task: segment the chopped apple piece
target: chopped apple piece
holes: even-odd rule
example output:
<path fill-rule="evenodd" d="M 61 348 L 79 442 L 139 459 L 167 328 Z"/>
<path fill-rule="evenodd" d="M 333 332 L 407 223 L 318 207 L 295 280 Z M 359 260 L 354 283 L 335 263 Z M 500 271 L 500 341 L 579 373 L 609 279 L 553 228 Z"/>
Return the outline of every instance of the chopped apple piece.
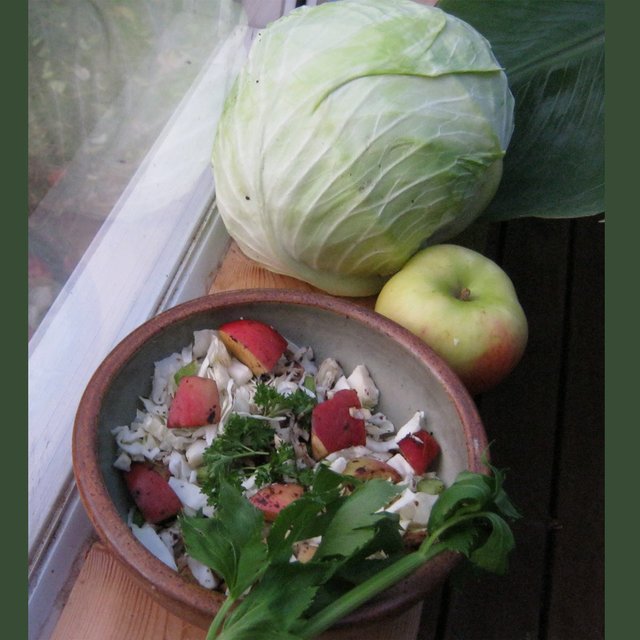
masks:
<path fill-rule="evenodd" d="M 218 330 L 219 337 L 229 352 L 252 371 L 256 376 L 271 372 L 287 348 L 287 340 L 272 327 L 259 321 L 248 319 L 242 319 L 222 324 Z"/>
<path fill-rule="evenodd" d="M 366 442 L 365 420 L 351 416 L 350 408 L 362 409 L 356 390 L 346 389 L 337 392 L 329 399 L 315 406 L 312 413 L 311 440 L 313 458 L 320 460 L 330 453 L 353 446 L 364 446 Z"/>
<path fill-rule="evenodd" d="M 155 524 L 177 515 L 183 507 L 180 500 L 163 476 L 151 467 L 141 462 L 133 462 L 129 471 L 124 473 L 125 482 L 134 501 L 147 522 Z"/>
<path fill-rule="evenodd" d="M 217 423 L 220 418 L 220 404 L 218 388 L 216 383 L 213 379 L 194 376 L 187 376 L 180 379 L 175 395 L 169 408 L 167 423 L 167 428 L 192 428 Z"/>
<path fill-rule="evenodd" d="M 305 539 L 304 541 L 295 542 L 293 545 L 293 553 L 297 560 L 302 563 L 305 563 L 311 560 L 315 554 L 318 548 L 318 544 L 313 544 Z"/>
<path fill-rule="evenodd" d="M 266 521 L 273 522 L 276 518 L 280 511 L 303 495 L 304 491 L 303 487 L 297 484 L 291 483 L 274 483 L 263 487 L 249 499 L 252 504 L 263 512 Z"/>
<path fill-rule="evenodd" d="M 425 473 L 440 452 L 440 447 L 434 437 L 425 430 L 422 430 L 411 434 L 399 441 L 398 446 L 402 454 L 412 467 L 416 474 L 420 475 Z"/>
<path fill-rule="evenodd" d="M 375 458 L 367 457 L 351 459 L 347 464 L 343 472 L 344 475 L 349 475 L 364 481 L 376 478 L 385 479 L 389 480 L 394 483 L 400 482 L 402 478 L 398 471 L 386 463 Z"/>
<path fill-rule="evenodd" d="M 408 529 L 403 536 L 403 544 L 406 549 L 413 550 L 417 549 L 426 537 L 427 533 L 426 529 L 422 528 L 423 529 Z"/>

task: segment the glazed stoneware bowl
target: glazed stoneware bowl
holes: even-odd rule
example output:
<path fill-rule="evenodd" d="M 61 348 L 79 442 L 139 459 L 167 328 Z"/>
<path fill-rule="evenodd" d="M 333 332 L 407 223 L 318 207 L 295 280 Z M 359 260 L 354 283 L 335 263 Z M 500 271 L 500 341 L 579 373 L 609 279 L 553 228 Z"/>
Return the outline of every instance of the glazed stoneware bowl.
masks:
<path fill-rule="evenodd" d="M 139 406 L 139 398 L 149 396 L 154 363 L 190 344 L 194 330 L 217 328 L 221 323 L 243 317 L 267 322 L 295 344 L 312 346 L 319 362 L 326 356 L 338 359 L 346 371 L 361 363 L 366 364 L 380 390 L 380 409 L 396 424 L 401 424 L 418 410 L 425 410 L 428 427 L 440 444 L 442 450 L 437 473 L 448 485 L 462 469 L 486 473 L 482 458 L 487 446 L 485 433 L 472 398 L 444 362 L 420 340 L 395 323 L 362 306 L 328 296 L 295 291 L 257 289 L 214 294 L 181 304 L 147 321 L 118 344 L 97 369 L 84 392 L 76 416 L 73 437 L 73 467 L 78 490 L 89 517 L 101 541 L 150 594 L 171 612 L 206 630 L 224 597 L 186 580 L 146 550 L 131 533 L 125 520 L 132 504 L 120 472 L 113 465 L 116 455 L 116 443 L 111 431 L 114 427 L 131 423 Z M 338 626 L 360 625 L 400 613 L 420 601 L 446 578 L 460 558 L 451 552 L 436 557 L 414 574 L 345 618 Z"/>

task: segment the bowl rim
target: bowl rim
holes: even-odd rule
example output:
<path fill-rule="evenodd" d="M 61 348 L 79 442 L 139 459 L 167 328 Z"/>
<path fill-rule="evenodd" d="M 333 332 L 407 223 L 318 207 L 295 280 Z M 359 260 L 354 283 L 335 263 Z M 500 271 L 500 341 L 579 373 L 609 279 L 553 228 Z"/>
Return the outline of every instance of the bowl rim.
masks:
<path fill-rule="evenodd" d="M 168 609 L 180 617 L 206 629 L 224 599 L 224 595 L 189 582 L 149 552 L 134 536 L 112 502 L 100 469 L 97 444 L 98 422 L 102 398 L 126 362 L 150 340 L 170 326 L 207 311 L 247 304 L 289 304 L 318 308 L 348 317 L 376 332 L 390 337 L 428 363 L 439 383 L 443 386 L 459 416 L 464 430 L 467 447 L 467 470 L 487 474 L 488 446 L 485 430 L 474 401 L 464 385 L 444 361 L 424 342 L 399 324 L 356 302 L 320 293 L 286 289 L 261 288 L 227 291 L 208 294 L 177 305 L 154 316 L 129 333 L 106 356 L 91 377 L 81 397 L 74 422 L 72 436 L 72 466 L 78 492 L 86 512 L 101 541 L 111 554 L 143 588 Z M 413 574 L 387 591 L 384 596 L 367 603 L 336 624 L 334 628 L 359 625 L 402 613 L 424 598 L 427 593 L 443 582 L 461 558 L 458 553 L 446 552 L 435 557 Z"/>

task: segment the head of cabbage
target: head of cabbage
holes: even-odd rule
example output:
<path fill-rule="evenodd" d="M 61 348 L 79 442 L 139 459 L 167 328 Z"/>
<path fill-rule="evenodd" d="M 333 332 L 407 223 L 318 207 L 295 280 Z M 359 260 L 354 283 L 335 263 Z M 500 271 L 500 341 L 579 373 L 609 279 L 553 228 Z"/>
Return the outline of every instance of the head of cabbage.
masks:
<path fill-rule="evenodd" d="M 504 73 L 492 53 L 489 43 L 469 25 L 439 9 L 407 0 L 344 0 L 295 10 L 257 34 L 245 64 L 227 98 L 217 129 L 212 158 L 217 204 L 227 230 L 245 254 L 274 272 L 290 275 L 335 295 L 372 296 L 421 246 L 452 237 L 476 219 L 494 195 L 502 174 L 502 160 L 513 129 L 513 99 Z"/>

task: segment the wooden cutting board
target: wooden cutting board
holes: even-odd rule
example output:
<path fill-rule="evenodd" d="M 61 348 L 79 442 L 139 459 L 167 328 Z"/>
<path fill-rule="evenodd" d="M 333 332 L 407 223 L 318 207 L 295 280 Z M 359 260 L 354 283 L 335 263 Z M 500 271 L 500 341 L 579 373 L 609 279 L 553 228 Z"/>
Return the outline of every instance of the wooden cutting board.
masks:
<path fill-rule="evenodd" d="M 90 548 L 52 635 L 51 640 L 205 640 L 206 632 L 169 612 L 142 590 L 100 542 L 96 542 Z M 233 242 L 229 248 L 212 284 L 210 293 L 246 288 L 287 288 L 316 291 L 313 287 L 296 279 L 271 273 L 245 257 Z M 325 633 L 322 640 L 415 640 L 419 629 L 422 603 L 400 616 L 353 630 L 345 630 Z M 352 300 L 370 308 L 374 305 L 375 297 Z"/>

